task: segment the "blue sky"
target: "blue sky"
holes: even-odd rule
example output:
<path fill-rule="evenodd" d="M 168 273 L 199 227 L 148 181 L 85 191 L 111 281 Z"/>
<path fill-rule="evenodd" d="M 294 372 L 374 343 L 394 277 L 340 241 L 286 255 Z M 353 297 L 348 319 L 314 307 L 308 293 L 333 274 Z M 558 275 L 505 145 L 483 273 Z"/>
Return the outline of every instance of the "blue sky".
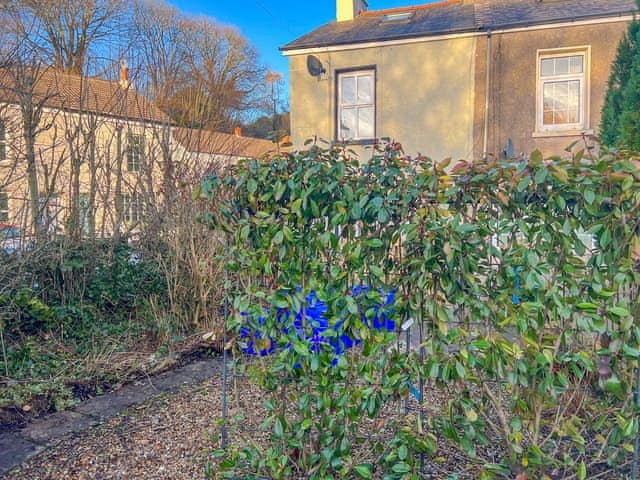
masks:
<path fill-rule="evenodd" d="M 288 99 L 288 60 L 280 54 L 278 47 L 335 18 L 335 0 L 166 0 L 182 11 L 194 14 L 201 14 L 212 17 L 223 23 L 236 26 L 240 31 L 259 51 L 263 62 L 267 64 L 271 70 L 282 73 L 285 77 L 285 95 Z M 430 3 L 434 0 L 369 0 L 369 9 L 381 9 Z"/>

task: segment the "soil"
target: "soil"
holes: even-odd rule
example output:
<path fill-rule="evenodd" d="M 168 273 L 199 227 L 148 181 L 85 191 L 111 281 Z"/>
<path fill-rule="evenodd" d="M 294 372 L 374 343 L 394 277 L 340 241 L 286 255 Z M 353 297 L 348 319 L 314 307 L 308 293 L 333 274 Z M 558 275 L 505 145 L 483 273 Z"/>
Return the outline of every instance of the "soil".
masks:
<path fill-rule="evenodd" d="M 217 354 L 220 350 L 219 346 L 197 342 L 190 342 L 186 345 L 182 345 L 179 351 L 158 365 L 151 365 L 138 361 L 122 375 L 114 375 L 105 370 L 103 379 L 80 379 L 69 382 L 67 385 L 71 390 L 73 398 L 76 402 L 81 402 L 99 395 L 114 391 L 129 383 L 152 374 L 157 374 L 186 365 L 195 361 L 207 358 L 213 354 Z M 54 398 L 49 395 L 39 395 L 32 398 L 29 403 L 30 408 L 27 412 L 15 405 L 0 407 L 0 434 L 17 430 L 36 418 L 40 418 L 56 411 Z M 117 365 L 112 364 L 110 368 L 115 369 Z"/>

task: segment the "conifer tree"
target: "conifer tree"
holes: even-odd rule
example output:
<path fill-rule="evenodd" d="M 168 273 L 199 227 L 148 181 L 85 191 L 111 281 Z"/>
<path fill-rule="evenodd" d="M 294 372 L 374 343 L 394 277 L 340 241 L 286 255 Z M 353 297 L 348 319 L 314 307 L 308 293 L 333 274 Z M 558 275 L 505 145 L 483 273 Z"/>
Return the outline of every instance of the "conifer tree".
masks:
<path fill-rule="evenodd" d="M 600 135 L 602 144 L 609 147 L 618 147 L 640 151 L 640 116 L 638 112 L 640 105 L 640 21 L 634 18 L 619 45 L 615 59 L 613 63 L 601 116 Z M 640 0 L 637 0 L 638 5 L 640 9 Z"/>

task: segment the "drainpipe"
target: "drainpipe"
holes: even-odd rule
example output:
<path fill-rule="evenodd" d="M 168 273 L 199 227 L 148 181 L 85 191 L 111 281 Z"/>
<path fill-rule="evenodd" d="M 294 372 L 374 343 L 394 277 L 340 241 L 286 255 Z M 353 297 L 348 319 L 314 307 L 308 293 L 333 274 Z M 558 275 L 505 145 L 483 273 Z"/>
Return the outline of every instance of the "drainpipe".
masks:
<path fill-rule="evenodd" d="M 490 96 L 491 80 L 492 58 L 492 35 L 491 30 L 487 30 L 487 48 L 486 71 L 485 94 L 484 124 L 483 153 L 483 160 L 486 160 L 488 153 L 488 138 L 489 116 L 489 106 Z"/>

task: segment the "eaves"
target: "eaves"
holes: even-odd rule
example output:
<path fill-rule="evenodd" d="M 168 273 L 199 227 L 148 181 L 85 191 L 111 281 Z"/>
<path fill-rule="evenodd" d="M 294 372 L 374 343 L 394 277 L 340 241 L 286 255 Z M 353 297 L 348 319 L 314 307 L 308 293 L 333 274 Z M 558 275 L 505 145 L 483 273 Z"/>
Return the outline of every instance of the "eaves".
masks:
<path fill-rule="evenodd" d="M 365 40 L 361 42 L 345 42 L 328 44 L 324 42 L 297 47 L 279 47 L 284 56 L 302 55 L 307 54 L 352 50 L 419 43 L 452 39 L 485 36 L 489 33 L 493 34 L 514 33 L 519 32 L 562 28 L 623 22 L 628 22 L 634 20 L 634 12 L 613 16 L 573 19 L 565 19 L 561 21 L 544 23 L 545 24 L 521 22 L 509 24 L 504 24 L 494 27 L 490 26 L 482 26 L 472 30 L 459 30 L 455 32 L 445 31 L 439 31 L 407 36 L 390 37 L 382 39 L 370 40 Z"/>

